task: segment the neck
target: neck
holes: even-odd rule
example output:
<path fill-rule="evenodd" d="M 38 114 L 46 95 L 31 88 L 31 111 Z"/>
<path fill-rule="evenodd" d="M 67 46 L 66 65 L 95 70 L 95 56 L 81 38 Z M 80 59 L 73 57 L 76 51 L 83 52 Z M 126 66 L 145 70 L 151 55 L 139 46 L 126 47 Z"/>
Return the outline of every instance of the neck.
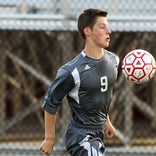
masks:
<path fill-rule="evenodd" d="M 104 48 L 91 48 L 85 47 L 84 51 L 87 56 L 94 59 L 99 59 L 103 57 L 104 55 Z"/>

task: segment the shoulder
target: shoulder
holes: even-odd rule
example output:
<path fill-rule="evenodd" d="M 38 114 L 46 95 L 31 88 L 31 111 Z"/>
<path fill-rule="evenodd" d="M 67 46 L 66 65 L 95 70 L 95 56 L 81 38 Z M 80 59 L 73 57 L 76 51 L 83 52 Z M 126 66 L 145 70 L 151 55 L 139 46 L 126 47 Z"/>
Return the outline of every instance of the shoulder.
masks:
<path fill-rule="evenodd" d="M 60 67 L 57 73 L 57 76 L 63 76 L 71 74 L 75 68 L 79 68 L 77 67 L 82 64 L 84 62 L 84 58 L 82 54 L 81 53 L 79 54 L 74 58 L 73 59 L 62 66 Z"/>
<path fill-rule="evenodd" d="M 81 53 L 79 54 L 74 58 L 70 61 L 66 63 L 66 64 L 62 66 L 62 69 L 67 70 L 70 72 L 71 72 L 77 67 L 83 63 L 84 63 L 85 60 L 83 55 Z"/>
<path fill-rule="evenodd" d="M 119 65 L 120 60 L 118 55 L 114 53 L 107 50 L 105 50 L 106 55 L 110 58 L 108 59 L 111 59 L 113 62 L 114 63 L 117 65 Z"/>

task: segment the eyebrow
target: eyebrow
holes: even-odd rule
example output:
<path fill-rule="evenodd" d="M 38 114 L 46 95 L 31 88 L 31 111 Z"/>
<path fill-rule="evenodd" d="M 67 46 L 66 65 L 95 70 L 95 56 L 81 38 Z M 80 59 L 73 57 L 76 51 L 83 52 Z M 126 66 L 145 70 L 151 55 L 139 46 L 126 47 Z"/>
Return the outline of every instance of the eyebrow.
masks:
<path fill-rule="evenodd" d="M 109 24 L 108 22 L 106 23 L 100 23 L 97 25 L 104 25 L 105 26 Z"/>

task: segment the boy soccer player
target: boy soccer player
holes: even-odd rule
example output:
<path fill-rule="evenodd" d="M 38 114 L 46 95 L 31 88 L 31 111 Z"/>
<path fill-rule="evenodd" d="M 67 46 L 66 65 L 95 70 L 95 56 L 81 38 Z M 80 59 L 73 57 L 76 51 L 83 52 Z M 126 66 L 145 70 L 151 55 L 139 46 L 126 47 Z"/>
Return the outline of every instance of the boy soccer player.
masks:
<path fill-rule="evenodd" d="M 111 30 L 110 30 L 107 19 L 107 12 L 97 9 L 92 8 L 85 10 L 79 15 L 78 22 L 78 30 L 85 43 L 84 50 L 72 60 L 63 66 L 58 70 L 56 78 L 53 83 L 49 88 L 45 96 L 45 99 L 43 104 L 43 108 L 45 111 L 45 139 L 40 146 L 40 150 L 46 154 L 50 154 L 52 152 L 55 141 L 55 122 L 57 109 L 61 102 L 63 98 L 67 95 L 68 102 L 72 112 L 72 119 L 67 126 L 65 134 L 65 142 L 67 151 L 73 156 L 102 156 L 105 149 L 103 141 L 104 132 L 107 138 L 112 138 L 115 133 L 115 129 L 111 123 L 108 115 L 109 107 L 112 95 L 112 90 L 117 77 L 117 71 L 119 60 L 117 56 L 111 52 L 104 49 L 109 46 Z"/>

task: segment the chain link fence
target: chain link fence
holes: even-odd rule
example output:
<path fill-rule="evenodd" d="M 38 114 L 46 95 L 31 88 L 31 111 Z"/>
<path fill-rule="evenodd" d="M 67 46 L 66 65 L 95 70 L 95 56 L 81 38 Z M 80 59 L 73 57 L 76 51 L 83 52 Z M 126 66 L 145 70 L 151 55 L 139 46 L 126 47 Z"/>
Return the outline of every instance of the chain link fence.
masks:
<path fill-rule="evenodd" d="M 41 106 L 45 92 L 55 77 L 56 72 L 58 68 L 78 54 L 83 48 L 83 43 L 76 29 L 76 19 L 78 14 L 86 8 L 94 7 L 106 10 L 109 12 L 110 25 L 112 28 L 111 42 L 108 50 L 113 51 L 119 55 L 121 61 L 128 52 L 134 49 L 144 49 L 150 52 L 156 59 L 156 49 L 155 45 L 156 35 L 156 20 L 155 16 L 156 6 L 154 0 L 146 1 L 148 0 L 102 0 L 98 3 L 94 0 L 79 1 L 75 0 L 21 0 L 0 0 L 0 92 L 0 155 L 10 156 L 13 155 L 19 156 L 26 155 L 42 155 L 38 147 L 44 137 L 44 116 Z M 114 89 L 114 93 L 110 109 L 110 116 L 113 123 L 117 130 L 116 136 L 110 140 L 105 138 L 106 150 L 106 155 L 113 156 L 139 156 L 156 155 L 156 89 L 156 76 L 150 81 L 141 85 L 135 85 L 125 80 L 122 74 L 120 64 L 118 79 Z M 70 112 L 65 98 L 59 110 L 56 128 L 57 134 L 57 138 L 54 155 L 66 155 L 64 151 L 64 130 L 67 123 L 70 119 Z"/>

